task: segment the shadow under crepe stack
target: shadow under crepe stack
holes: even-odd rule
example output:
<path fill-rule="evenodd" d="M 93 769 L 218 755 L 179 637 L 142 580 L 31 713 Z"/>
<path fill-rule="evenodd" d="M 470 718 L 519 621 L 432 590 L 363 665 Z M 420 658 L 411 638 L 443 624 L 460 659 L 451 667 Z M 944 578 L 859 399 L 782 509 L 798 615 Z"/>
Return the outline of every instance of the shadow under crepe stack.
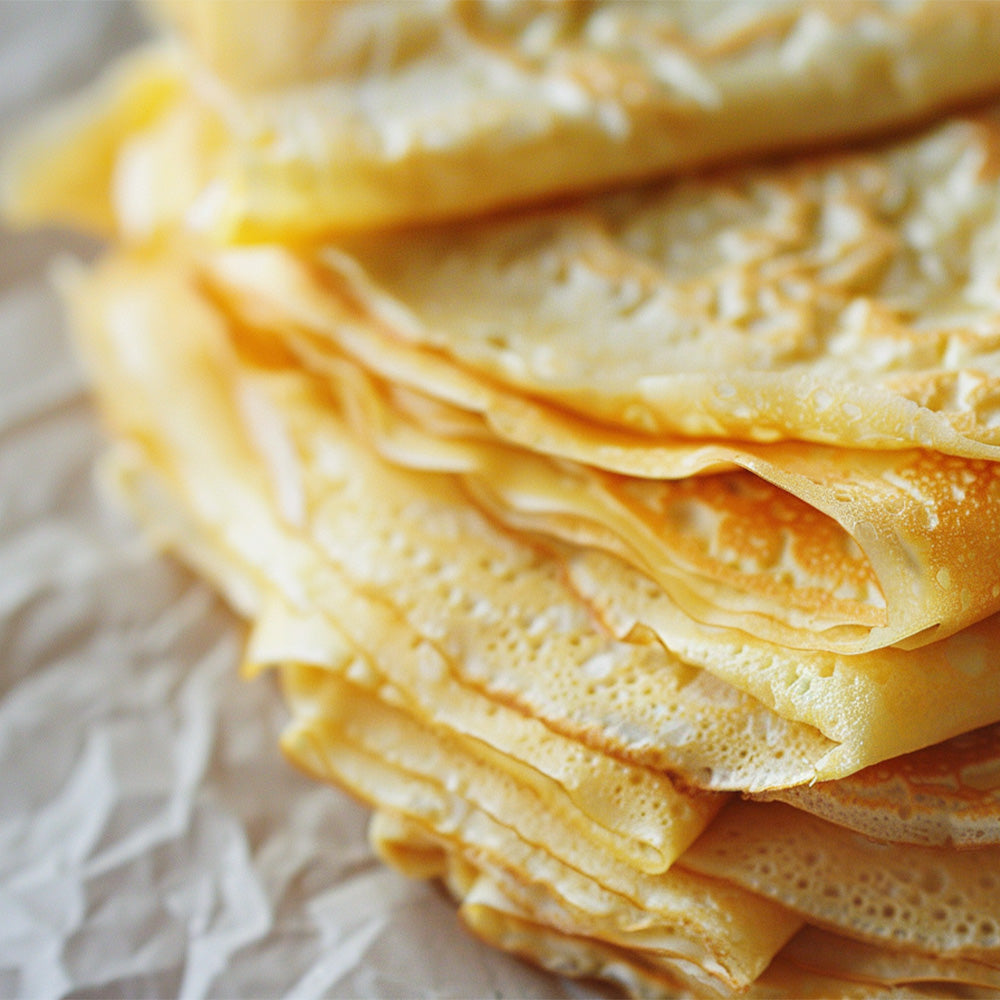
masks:
<path fill-rule="evenodd" d="M 96 267 L 59 269 L 76 336 L 114 439 L 106 472 L 149 532 L 213 580 L 249 622 L 246 671 L 278 670 L 292 716 L 282 745 L 293 761 L 371 804 L 374 848 L 405 873 L 444 880 L 474 933 L 559 973 L 613 980 L 634 996 L 991 996 L 1000 988 L 1000 381 L 1000 189 L 997 178 L 1000 6 L 993 4 L 162 4 L 157 8 L 181 34 L 135 55 L 29 135 L 7 161 L 3 202 L 12 220 L 82 224 L 113 243 Z"/>

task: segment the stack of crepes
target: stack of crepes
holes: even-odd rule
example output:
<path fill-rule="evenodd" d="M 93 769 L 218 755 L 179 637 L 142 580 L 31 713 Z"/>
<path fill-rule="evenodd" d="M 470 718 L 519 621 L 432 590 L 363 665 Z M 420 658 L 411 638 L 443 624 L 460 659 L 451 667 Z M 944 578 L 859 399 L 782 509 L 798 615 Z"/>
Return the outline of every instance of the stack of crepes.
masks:
<path fill-rule="evenodd" d="M 475 934 L 563 974 L 611 979 L 636 996 L 994 996 L 1000 987 L 1000 118 L 1000 5 L 992 3 L 639 2 L 167 2 L 155 7 L 163 36 L 31 131 L 8 158 L 3 199 L 11 220 L 81 224 L 113 244 L 96 267 L 61 266 L 58 277 L 115 442 L 106 469 L 149 532 L 212 579 L 250 623 L 246 670 L 278 670 L 292 714 L 283 747 L 295 762 L 371 804 L 374 848 L 404 872 L 443 879 Z"/>

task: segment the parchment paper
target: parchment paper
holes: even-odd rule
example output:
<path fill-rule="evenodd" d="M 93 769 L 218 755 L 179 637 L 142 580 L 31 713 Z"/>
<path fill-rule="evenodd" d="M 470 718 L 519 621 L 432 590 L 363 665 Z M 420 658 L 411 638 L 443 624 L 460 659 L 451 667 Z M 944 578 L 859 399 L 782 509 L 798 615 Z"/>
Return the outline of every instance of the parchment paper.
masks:
<path fill-rule="evenodd" d="M 458 926 L 452 903 L 435 886 L 406 880 L 376 863 L 365 841 L 366 812 L 340 793 L 296 773 L 275 747 L 285 712 L 269 679 L 246 683 L 236 675 L 243 630 L 210 590 L 166 557 L 152 553 L 135 528 L 94 483 L 93 464 L 102 449 L 102 435 L 68 343 L 58 302 L 46 284 L 46 267 L 56 252 L 93 253 L 93 248 L 66 233 L 18 234 L 0 230 L 0 997 L 508 997 L 585 995 L 585 991 L 543 975 L 478 943 Z M 144 28 L 134 9 L 122 2 L 0 1 L 0 142 L 46 102 L 79 86 L 116 52 L 140 39 Z"/>

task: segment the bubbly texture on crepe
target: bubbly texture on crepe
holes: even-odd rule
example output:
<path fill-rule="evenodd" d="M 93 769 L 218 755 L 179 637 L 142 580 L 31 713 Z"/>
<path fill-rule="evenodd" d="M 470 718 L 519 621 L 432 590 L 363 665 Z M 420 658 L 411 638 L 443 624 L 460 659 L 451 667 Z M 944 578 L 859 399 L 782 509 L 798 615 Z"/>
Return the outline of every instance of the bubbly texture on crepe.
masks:
<path fill-rule="evenodd" d="M 540 908 L 562 930 L 599 933 L 620 946 L 637 949 L 669 967 L 677 959 L 690 968 L 700 985 L 715 978 L 735 990 L 752 982 L 801 923 L 795 915 L 750 893 L 675 868 L 648 876 L 622 864 L 581 835 L 561 843 L 551 800 L 537 800 L 511 784 L 513 796 L 504 796 L 487 770 L 472 775 L 460 742 L 447 747 L 443 737 L 375 699 L 367 698 L 324 671 L 282 670 L 295 717 L 283 744 L 293 757 L 322 777 L 337 779 L 370 803 L 403 814 L 501 880 L 515 898 Z"/>
<path fill-rule="evenodd" d="M 599 977 L 620 984 L 631 996 L 673 998 L 690 995 L 691 983 L 686 967 L 675 959 L 670 966 L 650 961 L 648 955 L 599 940 L 556 930 L 527 904 L 512 900 L 497 879 L 490 878 L 421 826 L 398 814 L 381 809 L 373 818 L 372 837 L 377 850 L 390 863 L 415 876 L 441 876 L 461 904 L 459 914 L 475 933 L 500 947 L 522 955 L 557 973 L 582 977 Z M 806 925 L 786 943 L 759 977 L 736 994 L 741 997 L 798 1000 L 805 997 L 842 998 L 902 997 L 989 998 L 998 980 L 998 969 L 981 963 L 883 947 Z"/>
<path fill-rule="evenodd" d="M 445 478 L 392 469 L 375 459 L 338 419 L 331 398 L 301 372 L 241 365 L 222 319 L 176 268 L 112 262 L 73 292 L 80 340 L 87 352 L 111 423 L 130 444 L 117 452 L 118 480 L 142 519 L 221 585 L 245 615 L 261 617 L 248 655 L 257 662 L 277 661 L 287 655 L 309 664 L 338 658 L 345 639 L 377 646 L 371 653 L 438 718 L 479 690 L 542 719 L 554 730 L 576 734 L 648 765 L 672 759 L 678 770 L 719 786 L 757 787 L 762 777 L 785 784 L 808 779 L 836 745 L 809 725 L 793 724 L 668 652 L 648 635 L 613 636 L 567 583 L 562 563 L 490 525 Z M 436 671 L 411 672 L 432 654 L 438 644 Z M 395 617 L 364 596 L 373 592 L 396 608 Z M 341 619 L 338 640 L 337 608 L 350 609 Z M 399 654 L 420 659 L 411 668 Z M 430 641 L 413 646 L 413 633 Z M 181 392 L 187 405 L 172 405 Z"/>
<path fill-rule="evenodd" d="M 995 459 L 999 456 L 997 351 L 1000 119 L 986 114 L 974 119 L 952 119 L 915 137 L 862 151 L 717 173 L 547 210 L 346 242 L 315 254 L 315 266 L 374 318 L 384 334 L 448 358 L 456 365 L 526 396 L 544 399 L 601 424 L 660 435 L 762 441 L 795 439 L 862 448 L 930 447 L 945 453 Z"/>
<path fill-rule="evenodd" d="M 180 58 L 171 70 L 181 91 L 151 126 L 138 132 L 127 151 L 118 184 L 118 218 L 128 232 L 145 235 L 178 222 L 215 235 L 258 238 L 367 227 L 474 213 L 738 156 L 869 133 L 931 114 L 958 102 L 1000 90 L 1000 7 L 991 0 L 975 2 L 735 2 L 731 0 L 565 3 L 412 0 L 375 4 L 167 2 L 159 3 L 216 70 Z M 145 87 L 145 67 L 126 86 Z"/>
<path fill-rule="evenodd" d="M 310 612 L 325 612 L 363 635 L 392 635 L 376 616 L 367 629 L 354 590 L 381 595 L 409 622 L 409 629 L 438 646 L 458 680 L 517 706 L 554 729 L 641 763 L 674 771 L 696 786 L 753 790 L 834 777 L 1000 718 L 999 664 L 989 654 L 1000 619 L 989 618 L 952 637 L 916 650 L 883 649 L 856 656 L 790 649 L 703 624 L 686 615 L 659 587 L 615 556 L 585 547 L 541 545 L 491 525 L 450 475 L 388 466 L 339 417 L 329 384 L 298 368 L 277 342 L 232 322 L 200 288 L 196 271 L 175 258 L 112 258 L 73 292 L 78 328 L 112 425 L 138 452 L 131 491 L 161 531 L 178 521 L 173 540 L 223 582 L 250 572 L 272 592 Z M 144 478 L 167 481 L 165 496 L 143 489 Z M 228 584 L 238 597 L 248 588 Z"/>
<path fill-rule="evenodd" d="M 867 768 L 838 781 L 817 783 L 763 793 L 761 797 L 778 799 L 844 826 L 883 840 L 939 846 L 955 845 L 962 848 L 1000 845 L 1000 725 L 994 724 Z"/>
<path fill-rule="evenodd" d="M 820 926 L 834 928 L 865 941 L 910 949 L 936 956 L 967 959 L 1000 968 L 1000 922 L 996 908 L 1000 878 L 1000 847 L 963 852 L 924 846 L 885 844 L 862 836 L 782 803 L 753 803 L 734 801 L 721 813 L 706 832 L 680 860 L 684 867 L 727 880 L 787 905 Z"/>
<path fill-rule="evenodd" d="M 912 951 L 895 950 L 807 925 L 783 948 L 782 957 L 814 972 L 846 976 L 872 988 L 915 982 L 946 984 L 952 982 L 957 984 L 964 983 L 981 987 L 986 991 L 1000 989 L 1000 967 L 963 959 Z M 958 986 L 952 987 L 959 996 L 965 994 Z"/>
<path fill-rule="evenodd" d="M 514 526 L 609 549 L 651 576 L 693 617 L 789 646 L 857 652 L 888 645 L 917 646 L 946 636 L 1000 609 L 1000 591 L 991 569 L 1000 540 L 997 339 L 1000 226 L 996 113 L 938 123 L 921 135 L 851 153 L 685 179 L 563 207 L 294 250 L 279 244 L 204 254 L 205 277 L 233 310 L 285 340 L 305 365 L 338 377 L 345 352 L 372 375 L 472 413 L 486 425 L 474 441 L 419 447 L 412 426 L 404 442 L 380 441 L 433 469 L 435 456 L 467 464 L 466 479 L 483 503 Z M 146 156 L 128 143 L 130 128 L 143 134 L 175 91 L 167 64 L 145 53 L 136 59 L 137 91 L 111 80 L 105 110 L 65 117 L 21 156 L 10 204 L 50 212 L 82 202 L 96 213 Z M 143 206 L 188 195 L 173 169 L 138 198 Z M 544 455 L 594 466 L 572 484 L 568 467 L 545 463 Z M 498 440 L 535 453 L 499 452 L 485 430 Z M 200 148 L 210 141 L 200 126 L 188 135 Z M 72 185 L 62 164 L 75 164 Z"/>

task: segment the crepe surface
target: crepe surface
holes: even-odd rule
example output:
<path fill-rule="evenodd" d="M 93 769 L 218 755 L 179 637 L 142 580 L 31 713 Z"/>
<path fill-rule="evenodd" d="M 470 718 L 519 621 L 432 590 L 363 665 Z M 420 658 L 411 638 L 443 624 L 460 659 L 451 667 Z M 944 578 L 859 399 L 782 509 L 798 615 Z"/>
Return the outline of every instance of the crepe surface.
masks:
<path fill-rule="evenodd" d="M 194 3 L 161 3 L 202 54 L 193 71 L 183 59 L 172 72 L 187 92 L 131 143 L 119 183 L 119 217 L 128 232 L 147 235 L 179 222 L 216 235 L 257 238 L 362 228 L 475 213 L 717 161 L 892 128 L 1000 89 L 995 50 L 1000 41 L 1000 8 L 990 0 L 972 3 L 741 3 L 737 2 L 546 4 L 528 2 L 344 4 Z M 132 85 L 144 87 L 142 70 Z"/>
<path fill-rule="evenodd" d="M 974 851 L 951 851 L 916 845 L 889 845 L 867 838 L 780 803 L 736 803 L 732 803 L 698 842 L 684 855 L 681 864 L 694 870 L 720 877 L 784 903 L 818 925 L 837 928 L 863 940 L 914 949 L 931 955 L 969 959 L 996 968 L 1000 933 L 996 907 L 998 887 L 997 848 L 984 848 Z"/>
<path fill-rule="evenodd" d="M 986 114 L 936 125 L 921 135 L 862 151 L 689 179 L 564 207 L 294 251 L 279 244 L 205 255 L 205 275 L 233 309 L 287 341 L 303 363 L 323 371 L 343 351 L 377 377 L 473 412 L 501 443 L 605 470 L 573 491 L 538 458 L 498 462 L 486 444 L 463 443 L 481 498 L 517 526 L 606 547 L 653 577 L 695 617 L 787 645 L 856 652 L 886 645 L 914 646 L 938 639 L 1000 609 L 1000 592 L 988 568 L 998 545 L 996 507 L 996 253 L 995 116 Z M 101 206 L 122 194 L 136 163 L 168 161 L 127 141 L 171 98 L 175 57 L 145 52 L 119 74 L 139 88 L 107 83 L 104 111 L 68 113 L 17 159 L 7 200 L 14 211 L 59 213 L 65 204 Z M 187 198 L 181 170 L 135 193 L 144 207 Z M 166 146 L 213 147 L 217 130 L 177 125 Z M 693 475 L 735 468 L 710 486 L 686 481 Z M 76 163 L 75 187 L 54 165 Z"/>
<path fill-rule="evenodd" d="M 288 343 L 307 367 L 340 380 L 344 353 L 381 378 L 479 416 L 487 426 L 481 427 L 448 413 L 442 437 L 480 438 L 453 445 L 446 462 L 463 448 L 466 471 L 475 472 L 501 507 L 530 507 L 532 526 L 609 546 L 650 574 L 695 617 L 795 646 L 857 651 L 894 643 L 915 645 L 944 636 L 992 611 L 1000 599 L 989 565 L 995 547 L 996 463 L 913 448 L 874 450 L 787 441 L 769 444 L 656 437 L 625 433 L 577 419 L 442 358 L 440 349 L 416 347 L 386 330 L 399 308 L 357 312 L 352 295 L 282 247 L 268 246 L 206 255 L 203 267 L 213 289 L 239 318 Z M 608 476 L 580 470 L 574 486 L 569 465 L 547 466 L 538 454 L 605 469 Z M 407 413 L 405 444 L 393 452 L 418 454 L 414 414 Z M 533 453 L 507 452 L 494 459 L 491 438 Z M 504 314 L 499 295 L 492 307 L 498 324 L 518 325 Z M 352 292 L 368 283 L 354 275 Z M 711 471 L 722 478 L 690 478 Z"/>
<path fill-rule="evenodd" d="M 765 793 L 766 798 L 776 798 L 834 822 L 882 840 L 939 846 L 976 847 L 997 845 L 1000 840 L 1000 727 L 995 725 L 961 734 L 946 742 L 908 754 L 861 771 L 841 781 L 789 788 L 779 792 Z"/>
<path fill-rule="evenodd" d="M 1000 708 L 990 655 L 997 619 L 988 619 L 952 637 L 913 651 L 886 649 L 856 656 L 798 651 L 701 625 L 678 608 L 661 589 L 613 555 L 586 548 L 539 546 L 490 525 L 452 477 L 387 466 L 339 420 L 327 383 L 309 377 L 269 339 L 229 323 L 177 261 L 111 260 L 75 291 L 77 321 L 111 424 L 137 446 L 132 491 L 147 516 L 241 601 L 244 575 L 306 610 L 335 609 L 360 589 L 396 606 L 414 631 L 437 644 L 465 684 L 485 690 L 565 733 L 645 764 L 673 770 L 697 786 L 754 790 L 849 774 L 861 767 L 995 720 Z M 144 474 L 166 486 L 143 493 Z M 179 410 L 171 405 L 180 391 L 189 403 Z"/>

